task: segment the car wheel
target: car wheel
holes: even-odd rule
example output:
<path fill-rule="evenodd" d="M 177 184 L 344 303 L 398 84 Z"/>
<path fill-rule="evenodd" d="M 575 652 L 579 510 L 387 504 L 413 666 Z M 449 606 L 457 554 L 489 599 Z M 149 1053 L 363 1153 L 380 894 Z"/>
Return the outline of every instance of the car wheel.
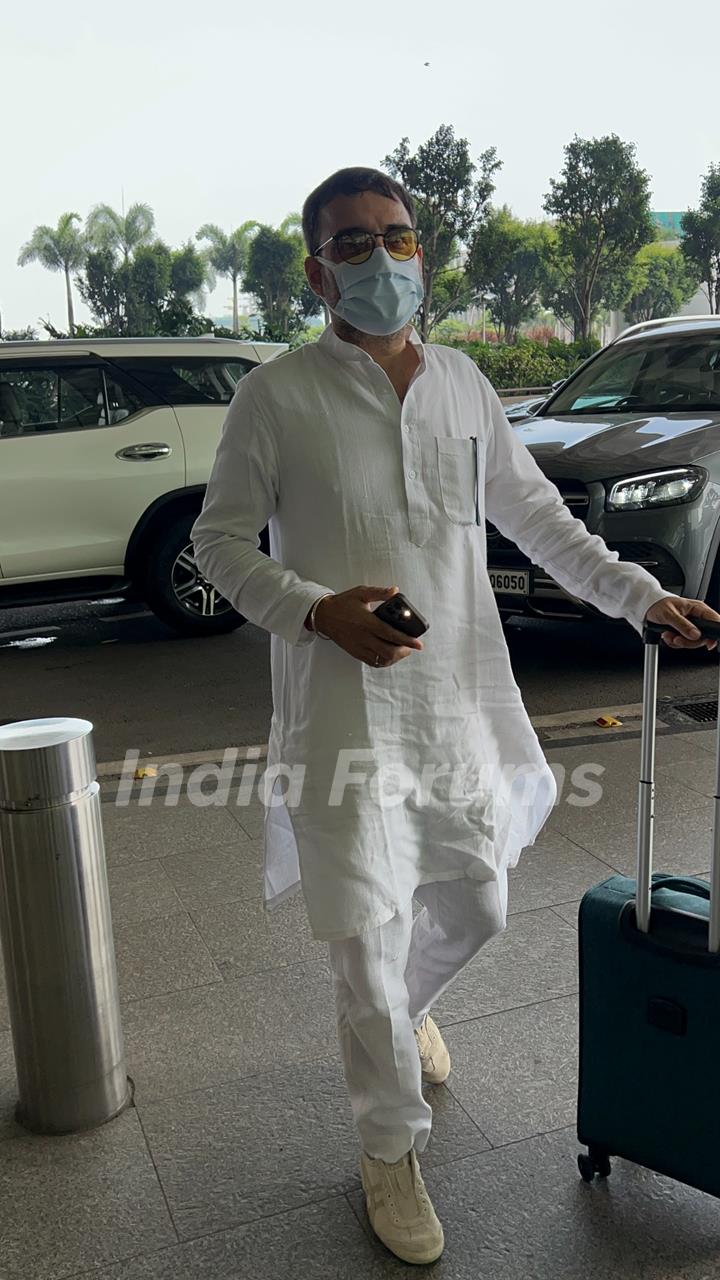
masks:
<path fill-rule="evenodd" d="M 147 567 L 145 571 L 143 595 L 151 610 L 164 622 L 180 633 L 193 636 L 222 634 L 236 629 L 246 621 L 214 587 L 202 575 L 196 564 L 190 533 L 195 517 L 195 513 L 189 513 L 175 520 L 154 537 L 147 549 Z"/>

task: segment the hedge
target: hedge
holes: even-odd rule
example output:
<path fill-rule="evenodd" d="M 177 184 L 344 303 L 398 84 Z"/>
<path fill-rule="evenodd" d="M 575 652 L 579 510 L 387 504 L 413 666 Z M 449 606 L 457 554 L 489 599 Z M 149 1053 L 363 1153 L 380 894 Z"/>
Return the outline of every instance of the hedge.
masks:
<path fill-rule="evenodd" d="M 553 339 L 548 345 L 521 338 L 515 345 L 456 341 L 451 344 L 466 352 L 475 362 L 496 389 L 547 387 L 557 380 L 566 377 L 601 344 L 594 341 L 580 341 L 568 344 Z"/>

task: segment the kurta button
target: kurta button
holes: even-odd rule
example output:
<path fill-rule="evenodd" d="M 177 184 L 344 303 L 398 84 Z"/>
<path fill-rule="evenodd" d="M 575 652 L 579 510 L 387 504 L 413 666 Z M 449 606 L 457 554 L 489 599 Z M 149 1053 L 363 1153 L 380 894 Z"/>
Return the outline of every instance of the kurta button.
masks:
<path fill-rule="evenodd" d="M 416 478 L 416 470 L 412 469 L 408 471 L 408 476 L 411 480 Z"/>

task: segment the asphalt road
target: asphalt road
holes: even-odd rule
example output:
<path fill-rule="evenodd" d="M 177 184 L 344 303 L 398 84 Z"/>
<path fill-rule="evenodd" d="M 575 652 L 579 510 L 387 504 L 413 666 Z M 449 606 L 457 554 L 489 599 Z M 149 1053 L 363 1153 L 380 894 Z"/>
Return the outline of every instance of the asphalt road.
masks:
<path fill-rule="evenodd" d="M 119 761 L 132 747 L 144 755 L 188 752 L 266 742 L 270 708 L 268 635 L 248 624 L 229 635 L 201 640 L 180 638 L 148 613 L 131 612 L 127 602 L 99 601 L 0 613 L 0 722 L 58 714 L 85 717 L 93 722 L 98 761 Z M 623 626 L 522 622 L 507 631 L 514 671 L 531 715 L 639 702 L 641 691 L 641 646 L 633 631 Z M 664 652 L 660 692 L 671 696 L 716 694 L 716 663 L 701 655 Z"/>

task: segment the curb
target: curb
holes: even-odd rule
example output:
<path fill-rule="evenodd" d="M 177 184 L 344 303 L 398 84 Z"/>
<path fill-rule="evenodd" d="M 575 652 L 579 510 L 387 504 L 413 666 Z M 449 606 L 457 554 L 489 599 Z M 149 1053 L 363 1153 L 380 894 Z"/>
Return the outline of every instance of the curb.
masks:
<path fill-rule="evenodd" d="M 267 744 L 253 746 L 246 746 L 235 748 L 230 746 L 198 752 L 165 754 L 161 756 L 152 756 L 138 757 L 136 768 L 153 768 L 160 769 L 165 764 L 196 765 L 207 763 L 222 763 L 226 752 L 234 749 L 237 753 L 237 764 L 264 759 L 267 757 Z M 120 777 L 125 767 L 125 760 L 97 763 L 95 776 L 109 778 Z"/>
<path fill-rule="evenodd" d="M 608 730 L 595 724 L 598 717 L 608 714 L 610 709 L 606 706 L 531 717 L 531 723 L 542 740 L 552 736 L 572 739 L 580 729 L 585 737 L 589 734 L 603 738 L 623 736 L 617 733 L 609 734 Z M 237 750 L 237 763 L 267 759 L 268 743 L 233 748 L 229 746 L 195 752 L 141 756 L 137 762 L 137 767 L 161 768 L 166 764 L 172 763 L 186 766 L 199 765 L 205 763 L 222 764 L 226 750 Z M 613 706 L 611 713 L 626 722 L 641 720 L 642 703 Z M 119 777 L 124 772 L 125 760 L 97 763 L 97 776 L 108 778 Z M 627 729 L 631 730 L 636 726 L 628 722 Z"/>

